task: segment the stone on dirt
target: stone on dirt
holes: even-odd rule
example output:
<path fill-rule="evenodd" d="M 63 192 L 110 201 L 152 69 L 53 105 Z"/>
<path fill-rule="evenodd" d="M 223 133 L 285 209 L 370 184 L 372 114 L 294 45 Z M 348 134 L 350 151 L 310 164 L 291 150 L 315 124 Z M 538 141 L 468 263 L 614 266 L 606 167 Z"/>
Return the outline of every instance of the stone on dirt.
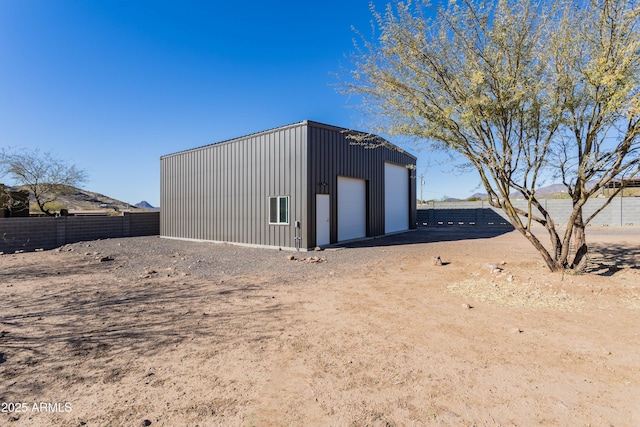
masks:
<path fill-rule="evenodd" d="M 487 263 L 483 266 L 491 272 L 494 273 L 499 273 L 503 271 L 504 270 L 497 265 L 498 264 L 491 263 Z"/>

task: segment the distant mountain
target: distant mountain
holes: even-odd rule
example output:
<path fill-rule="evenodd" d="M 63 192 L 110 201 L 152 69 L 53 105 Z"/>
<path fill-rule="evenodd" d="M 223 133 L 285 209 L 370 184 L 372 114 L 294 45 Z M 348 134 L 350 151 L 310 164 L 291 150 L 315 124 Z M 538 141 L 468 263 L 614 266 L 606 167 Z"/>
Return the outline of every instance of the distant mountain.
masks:
<path fill-rule="evenodd" d="M 136 206 L 130 204 L 101 194 L 73 187 L 69 187 L 66 193 L 58 197 L 55 203 L 69 210 L 107 210 L 128 211 L 137 210 Z M 24 187 L 6 187 L 7 189 L 14 190 L 27 189 Z M 36 202 L 31 195 L 31 203 Z"/>
<path fill-rule="evenodd" d="M 466 200 L 473 200 L 484 199 L 488 197 L 489 196 L 485 193 L 481 193 L 477 192 L 468 197 Z"/>
<path fill-rule="evenodd" d="M 567 192 L 566 186 L 563 184 L 553 184 L 536 189 L 536 195 L 539 199 L 552 198 L 557 197 L 562 194 Z M 482 200 L 488 198 L 488 195 L 485 193 L 475 193 L 465 200 Z M 523 198 L 523 196 L 519 193 L 514 192 L 510 194 L 512 198 Z M 587 183 L 587 188 L 592 188 L 594 184 L 592 183 Z"/>
<path fill-rule="evenodd" d="M 148 210 L 155 210 L 160 209 L 153 206 L 149 203 L 146 201 L 142 201 L 134 205 L 137 208 Z"/>
<path fill-rule="evenodd" d="M 547 186 L 536 189 L 536 195 L 556 195 L 559 193 L 566 193 L 567 191 L 567 187 L 563 184 L 552 184 Z"/>
<path fill-rule="evenodd" d="M 101 209 L 128 210 L 132 210 L 136 208 L 133 205 L 101 194 L 77 188 L 72 188 L 68 194 L 63 195 L 58 198 L 59 203 L 66 205 L 67 209 L 74 210 Z"/>

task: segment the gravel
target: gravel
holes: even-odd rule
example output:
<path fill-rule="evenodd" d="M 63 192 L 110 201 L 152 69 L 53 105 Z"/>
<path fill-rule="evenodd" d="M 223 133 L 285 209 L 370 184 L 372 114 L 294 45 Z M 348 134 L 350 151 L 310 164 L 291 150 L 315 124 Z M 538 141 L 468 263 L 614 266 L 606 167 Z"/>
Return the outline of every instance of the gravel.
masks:
<path fill-rule="evenodd" d="M 505 233 L 514 232 L 507 228 L 435 227 L 422 227 L 408 232 L 331 247 L 321 251 L 297 252 L 286 250 L 244 247 L 232 244 L 165 239 L 155 236 L 109 239 L 69 244 L 56 250 L 61 252 L 74 254 L 96 262 L 102 260 L 117 277 L 126 278 L 157 274 L 176 275 L 187 275 L 197 278 L 206 278 L 245 275 L 262 275 L 285 281 L 316 280 L 335 274 L 355 273 L 364 269 L 373 262 L 385 262 L 394 263 L 406 256 L 428 256 L 431 260 L 435 254 L 429 254 L 427 249 L 422 243 L 442 242 L 491 238 Z M 611 234 L 611 228 L 601 229 L 589 229 L 589 235 Z"/>
<path fill-rule="evenodd" d="M 136 277 L 155 274 L 188 275 L 197 278 L 204 278 L 245 275 L 256 275 L 269 276 L 288 281 L 319 279 L 328 275 L 359 272 L 372 262 L 396 262 L 405 255 L 418 256 L 424 252 L 424 246 L 414 246 L 422 243 L 493 237 L 510 231 L 504 228 L 484 229 L 449 227 L 423 227 L 409 232 L 330 247 L 321 251 L 298 252 L 265 248 L 254 248 L 222 243 L 200 242 L 160 238 L 156 236 L 109 239 L 63 245 L 58 251 L 84 257 L 88 260 L 104 261 L 117 277 Z"/>
<path fill-rule="evenodd" d="M 157 236 L 118 238 L 68 244 L 56 250 L 62 253 L 68 253 L 83 257 L 88 260 L 108 264 L 118 278 L 142 277 L 156 274 L 177 275 L 188 275 L 195 278 L 222 278 L 226 276 L 257 275 L 269 277 L 276 280 L 299 281 L 317 280 L 327 276 L 362 271 L 372 262 L 392 262 L 407 253 L 401 249 L 413 248 L 420 243 L 490 237 L 509 231 L 504 229 L 488 230 L 453 228 L 422 228 L 404 233 L 331 247 L 320 251 L 299 252 L 284 250 L 247 247 L 224 243 L 200 242 L 161 238 Z M 410 250 L 414 257 L 416 252 Z"/>
<path fill-rule="evenodd" d="M 364 264 L 385 255 L 385 251 L 374 248 L 333 248 L 321 251 L 295 252 L 272 249 L 242 247 L 238 245 L 165 239 L 155 236 L 111 239 L 75 243 L 58 248 L 60 252 L 73 254 L 95 262 L 104 261 L 118 278 L 149 276 L 156 274 L 175 275 L 188 275 L 194 278 L 205 278 L 246 275 L 262 275 L 289 281 L 319 279 L 325 276 L 364 268 Z"/>

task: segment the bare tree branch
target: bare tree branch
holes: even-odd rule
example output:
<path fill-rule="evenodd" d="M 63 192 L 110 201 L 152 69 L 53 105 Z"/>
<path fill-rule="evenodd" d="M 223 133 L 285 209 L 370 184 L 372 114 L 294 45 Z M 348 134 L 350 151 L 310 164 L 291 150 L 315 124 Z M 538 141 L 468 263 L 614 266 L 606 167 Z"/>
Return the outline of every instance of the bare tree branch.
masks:
<path fill-rule="evenodd" d="M 588 253 L 583 230 L 595 215 L 583 218 L 582 210 L 586 202 L 613 179 L 638 173 L 640 158 L 640 11 L 635 0 L 536 1 L 532 0 L 464 0 L 450 3 L 435 11 L 427 1 L 399 3 L 387 7 L 383 13 L 372 8 L 375 32 L 369 41 L 363 37 L 353 57 L 353 69 L 341 87 L 343 93 L 361 95 L 364 106 L 374 119 L 373 128 L 385 134 L 409 136 L 423 141 L 433 148 L 446 148 L 461 155 L 476 169 L 489 196 L 490 205 L 502 208 L 514 226 L 538 249 L 550 269 L 581 268 Z M 561 237 L 552 218 L 534 194 L 541 181 L 554 176 L 561 178 L 573 203 L 573 211 Z M 551 253 L 531 233 L 532 223 L 539 223 L 547 229 L 552 245 Z M 527 199 L 527 209 L 516 209 L 511 200 L 514 190 Z M 572 242 L 578 248 L 573 259 L 569 259 Z"/>
<path fill-rule="evenodd" d="M 21 151 L 9 152 L 3 149 L 0 153 L 0 172 L 4 175 L 9 175 L 18 185 L 26 187 L 33 196 L 40 210 L 47 215 L 54 215 L 47 206 L 74 187 L 86 181 L 87 177 L 86 172 L 75 165 L 66 162 L 55 157 L 49 153 L 41 153 L 38 149 L 31 151 Z"/>

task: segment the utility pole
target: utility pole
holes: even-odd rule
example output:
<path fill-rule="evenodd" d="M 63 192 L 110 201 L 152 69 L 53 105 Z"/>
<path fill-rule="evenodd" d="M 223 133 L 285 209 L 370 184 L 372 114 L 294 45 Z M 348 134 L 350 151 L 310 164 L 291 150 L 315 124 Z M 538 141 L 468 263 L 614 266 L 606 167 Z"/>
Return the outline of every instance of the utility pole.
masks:
<path fill-rule="evenodd" d="M 423 187 L 425 183 L 424 180 L 424 174 L 421 174 L 420 177 L 420 204 L 423 204 L 424 201 L 423 196 Z"/>

